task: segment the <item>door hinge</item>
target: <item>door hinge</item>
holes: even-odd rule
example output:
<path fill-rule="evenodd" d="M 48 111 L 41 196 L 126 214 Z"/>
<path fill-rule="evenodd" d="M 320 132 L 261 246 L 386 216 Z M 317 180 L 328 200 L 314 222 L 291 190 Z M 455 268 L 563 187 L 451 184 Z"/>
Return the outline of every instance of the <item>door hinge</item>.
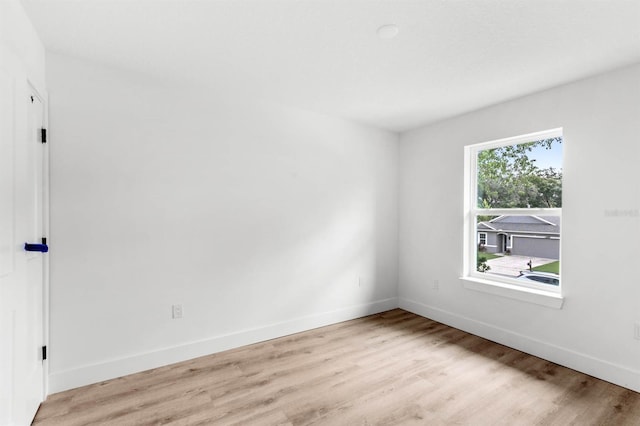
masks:
<path fill-rule="evenodd" d="M 45 128 L 41 128 L 41 143 L 47 143 L 47 129 Z"/>
<path fill-rule="evenodd" d="M 47 346 L 42 346 L 42 359 L 43 361 L 47 359 Z"/>

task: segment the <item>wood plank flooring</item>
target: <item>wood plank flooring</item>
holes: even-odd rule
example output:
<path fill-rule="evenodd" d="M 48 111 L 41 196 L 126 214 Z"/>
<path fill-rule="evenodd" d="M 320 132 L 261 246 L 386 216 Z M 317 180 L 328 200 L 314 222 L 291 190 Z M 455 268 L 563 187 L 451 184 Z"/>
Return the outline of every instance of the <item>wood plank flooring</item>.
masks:
<path fill-rule="evenodd" d="M 34 421 L 35 425 L 232 425 L 587 425 L 640 425 L 640 394 L 409 313 L 397 309 L 391 311 L 200 358 L 52 395 L 41 407 Z"/>

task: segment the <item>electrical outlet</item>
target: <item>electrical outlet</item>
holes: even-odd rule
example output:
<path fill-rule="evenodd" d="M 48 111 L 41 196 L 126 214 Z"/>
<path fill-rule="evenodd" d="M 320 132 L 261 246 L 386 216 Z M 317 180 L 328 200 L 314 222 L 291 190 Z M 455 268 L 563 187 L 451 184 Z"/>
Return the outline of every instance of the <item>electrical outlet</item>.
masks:
<path fill-rule="evenodd" d="M 183 314 L 183 312 L 182 305 L 176 304 L 178 305 L 172 305 L 172 318 L 174 319 L 178 319 L 182 318 Z"/>
<path fill-rule="evenodd" d="M 634 337 L 636 340 L 640 340 L 640 322 L 638 322 L 634 324 Z"/>
<path fill-rule="evenodd" d="M 432 289 L 437 291 L 438 289 L 439 291 L 439 280 L 433 280 L 432 285 Z"/>

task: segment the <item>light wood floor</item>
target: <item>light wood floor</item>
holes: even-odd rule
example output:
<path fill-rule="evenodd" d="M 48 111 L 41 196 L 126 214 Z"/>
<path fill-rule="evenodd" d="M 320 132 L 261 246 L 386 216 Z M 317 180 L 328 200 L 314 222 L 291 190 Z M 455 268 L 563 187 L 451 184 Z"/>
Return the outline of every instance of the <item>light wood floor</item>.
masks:
<path fill-rule="evenodd" d="M 640 394 L 591 377 L 401 310 L 383 313 L 128 376 L 53 395 L 41 406 L 34 425 L 76 425 L 99 424 L 126 425 L 167 424 L 178 425 L 212 424 L 219 425 L 396 425 L 640 425 Z"/>

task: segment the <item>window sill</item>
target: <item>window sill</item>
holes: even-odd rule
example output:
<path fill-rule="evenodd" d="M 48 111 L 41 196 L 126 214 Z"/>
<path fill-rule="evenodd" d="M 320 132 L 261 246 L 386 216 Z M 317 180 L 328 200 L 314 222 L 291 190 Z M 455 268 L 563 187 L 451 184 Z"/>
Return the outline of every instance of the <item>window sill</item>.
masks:
<path fill-rule="evenodd" d="M 565 299 L 558 293 L 535 289 L 522 287 L 474 277 L 467 276 L 460 278 L 465 288 L 486 293 L 531 303 L 557 309 L 561 309 Z"/>

